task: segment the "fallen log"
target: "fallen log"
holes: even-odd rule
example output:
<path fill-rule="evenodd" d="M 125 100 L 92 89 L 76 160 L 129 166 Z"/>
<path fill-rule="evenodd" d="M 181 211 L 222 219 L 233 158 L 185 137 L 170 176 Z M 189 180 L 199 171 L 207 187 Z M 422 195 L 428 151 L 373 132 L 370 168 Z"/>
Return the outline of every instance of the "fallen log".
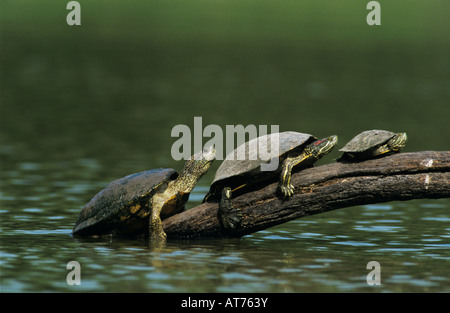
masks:
<path fill-rule="evenodd" d="M 234 235 L 239 237 L 299 218 L 328 211 L 352 206 L 400 200 L 450 198 L 450 151 L 422 151 L 424 152 L 402 153 L 396 154 L 382 158 L 355 163 L 343 163 L 337 162 L 306 169 L 293 174 L 291 182 L 295 187 L 295 194 L 287 200 L 281 199 L 276 193 L 277 181 L 236 197 L 232 199 L 232 206 L 240 208 L 243 216 L 241 226 Z M 163 220 L 163 226 L 168 238 L 223 237 L 227 235 L 222 228 L 217 217 L 218 207 L 218 202 L 200 204 L 191 209 Z"/>

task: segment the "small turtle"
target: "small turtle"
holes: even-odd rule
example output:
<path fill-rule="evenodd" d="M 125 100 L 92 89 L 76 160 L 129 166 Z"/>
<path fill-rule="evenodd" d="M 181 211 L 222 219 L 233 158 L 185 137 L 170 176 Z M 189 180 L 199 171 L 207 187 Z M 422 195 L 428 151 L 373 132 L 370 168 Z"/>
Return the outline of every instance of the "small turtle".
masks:
<path fill-rule="evenodd" d="M 73 231 L 73 235 L 80 236 L 86 236 L 111 234 L 116 235 L 127 235 L 144 233 L 148 229 L 150 238 L 166 239 L 166 235 L 161 224 L 161 220 L 182 211 L 191 191 L 197 182 L 209 168 L 215 156 L 215 149 L 211 146 L 192 156 L 186 163 L 180 174 L 175 169 L 154 169 L 130 175 L 114 181 L 92 198 L 81 211 Z"/>
<path fill-rule="evenodd" d="M 352 139 L 342 148 L 338 151 L 344 152 L 342 156 L 337 161 L 348 161 L 350 162 L 366 160 L 398 152 L 406 145 L 407 137 L 406 133 L 398 133 L 382 130 L 368 130 L 357 135 Z"/>
<path fill-rule="evenodd" d="M 337 142 L 337 136 L 333 135 L 319 140 L 311 134 L 288 131 L 264 136 L 253 139 L 241 145 L 228 155 L 218 169 L 209 191 L 202 202 L 209 201 L 213 199 L 220 199 L 218 217 L 225 230 L 231 233 L 240 226 L 241 218 L 240 210 L 235 210 L 231 204 L 232 193 L 236 196 L 235 192 L 241 193 L 252 186 L 279 177 L 278 190 L 285 199 L 293 195 L 294 189 L 290 182 L 292 170 L 296 170 L 313 165 L 313 163 L 331 151 Z M 278 165 L 273 171 L 261 171 L 262 165 L 266 165 L 274 160 L 278 159 Z M 262 151 L 268 153 L 273 158 L 264 160 L 261 155 Z M 272 144 L 276 139 L 278 143 L 278 150 L 272 149 Z M 246 156 L 241 159 L 237 156 Z"/>

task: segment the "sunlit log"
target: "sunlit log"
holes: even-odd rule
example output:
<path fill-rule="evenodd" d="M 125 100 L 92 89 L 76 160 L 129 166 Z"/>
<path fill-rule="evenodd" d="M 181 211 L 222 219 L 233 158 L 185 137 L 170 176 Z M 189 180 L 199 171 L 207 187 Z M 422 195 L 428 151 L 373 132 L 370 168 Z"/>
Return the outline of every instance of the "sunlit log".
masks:
<path fill-rule="evenodd" d="M 450 198 L 450 151 L 423 151 L 425 152 L 402 153 L 357 163 L 333 163 L 306 169 L 293 174 L 291 182 L 295 187 L 295 194 L 288 200 L 282 200 L 276 192 L 277 182 L 256 189 L 232 199 L 232 205 L 241 209 L 243 217 L 241 226 L 232 236 L 239 237 L 299 218 L 338 209 L 359 205 L 416 199 Z M 202 204 L 191 209 L 171 217 L 163 221 L 163 227 L 169 238 L 218 237 L 230 236 L 222 228 L 217 217 L 218 203 L 214 202 Z"/>

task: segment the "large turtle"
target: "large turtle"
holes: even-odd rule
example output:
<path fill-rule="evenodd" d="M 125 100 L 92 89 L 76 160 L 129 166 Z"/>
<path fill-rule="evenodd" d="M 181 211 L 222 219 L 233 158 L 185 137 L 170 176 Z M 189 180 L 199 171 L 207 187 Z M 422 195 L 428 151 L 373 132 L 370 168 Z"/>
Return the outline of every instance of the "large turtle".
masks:
<path fill-rule="evenodd" d="M 72 234 L 78 236 L 106 235 L 104 234 L 125 235 L 144 233 L 148 229 L 150 237 L 164 239 L 166 235 L 161 224 L 161 218 L 165 218 L 182 211 L 191 191 L 197 182 L 209 168 L 215 156 L 215 150 L 212 146 L 190 157 L 180 174 L 175 169 L 154 169 L 130 175 L 114 181 L 92 198 L 81 211 Z"/>
<path fill-rule="evenodd" d="M 407 139 L 406 133 L 396 133 L 384 130 L 368 130 L 357 135 L 352 139 L 342 148 L 338 150 L 344 152 L 342 156 L 337 161 L 350 161 L 350 162 L 366 160 L 398 152 L 406 145 Z"/>
<path fill-rule="evenodd" d="M 319 140 L 314 135 L 290 131 L 262 136 L 251 140 L 241 145 L 228 155 L 217 170 L 215 177 L 203 202 L 220 198 L 218 217 L 225 230 L 233 232 L 240 224 L 241 218 L 239 210 L 235 210 L 231 204 L 231 198 L 233 193 L 241 193 L 250 187 L 262 182 L 279 177 L 278 190 L 285 199 L 293 195 L 294 189 L 290 182 L 292 170 L 296 170 L 313 165 L 313 163 L 331 151 L 337 142 L 337 136 L 333 135 Z M 276 166 L 270 171 L 262 171 L 263 166 L 273 163 L 275 159 Z M 271 158 L 264 158 L 262 153 L 268 153 Z"/>

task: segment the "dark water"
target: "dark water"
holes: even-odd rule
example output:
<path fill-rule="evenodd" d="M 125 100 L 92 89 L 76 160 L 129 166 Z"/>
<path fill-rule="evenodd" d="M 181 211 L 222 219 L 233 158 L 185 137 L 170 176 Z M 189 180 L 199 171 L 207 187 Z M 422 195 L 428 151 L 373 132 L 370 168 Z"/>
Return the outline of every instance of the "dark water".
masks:
<path fill-rule="evenodd" d="M 176 138 L 171 138 L 171 129 L 178 124 L 193 126 L 194 115 L 203 117 L 203 125 L 279 125 L 281 130 L 296 130 L 322 136 L 338 133 L 341 146 L 359 131 L 377 128 L 408 132 L 409 141 L 405 151 L 450 150 L 450 131 L 448 121 L 450 114 L 450 52 L 449 23 L 444 14 L 449 8 L 448 1 L 435 1 L 432 7 L 421 1 L 398 1 L 394 4 L 382 3 L 382 27 L 367 27 L 365 3 L 324 1 L 304 4 L 288 0 L 262 4 L 253 1 L 195 1 L 188 5 L 181 1 L 134 1 L 113 6 L 109 1 L 82 2 L 82 26 L 70 27 L 64 22 L 68 10 L 52 1 L 3 1 L 1 5 L 0 180 L 0 287 L 3 292 L 53 291 L 246 292 L 450 292 L 450 199 L 406 201 L 353 207 L 300 219 L 235 240 L 226 239 L 170 240 L 165 247 L 155 248 L 142 241 L 119 240 L 79 240 L 71 237 L 70 232 L 83 205 L 111 180 L 133 173 L 157 167 L 181 168 L 183 163 L 172 160 L 170 149 Z M 194 190 L 187 207 L 199 205 L 220 162 L 216 162 Z M 378 261 L 381 266 L 381 286 L 369 286 L 366 281 L 368 261 Z M 68 286 L 66 264 L 77 260 L 81 266 L 81 286 Z M 319 162 L 331 162 L 340 155 L 335 151 Z"/>

